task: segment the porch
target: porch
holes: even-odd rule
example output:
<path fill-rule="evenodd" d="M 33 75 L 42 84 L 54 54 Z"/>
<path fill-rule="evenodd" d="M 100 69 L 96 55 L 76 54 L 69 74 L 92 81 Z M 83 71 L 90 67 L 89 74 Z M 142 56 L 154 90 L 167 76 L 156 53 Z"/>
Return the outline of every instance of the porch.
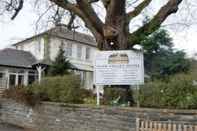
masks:
<path fill-rule="evenodd" d="M 0 67 L 0 92 L 5 89 L 18 86 L 23 85 L 25 86 L 32 83 L 38 79 L 38 74 L 36 70 L 19 68 L 5 67 Z"/>

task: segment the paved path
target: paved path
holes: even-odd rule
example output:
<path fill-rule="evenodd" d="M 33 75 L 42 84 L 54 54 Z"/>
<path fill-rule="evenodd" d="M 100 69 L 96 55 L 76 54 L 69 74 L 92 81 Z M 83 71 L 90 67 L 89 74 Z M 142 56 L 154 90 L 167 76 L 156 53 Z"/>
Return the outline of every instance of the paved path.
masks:
<path fill-rule="evenodd" d="M 26 131 L 24 129 L 11 125 L 8 124 L 0 123 L 0 131 Z"/>

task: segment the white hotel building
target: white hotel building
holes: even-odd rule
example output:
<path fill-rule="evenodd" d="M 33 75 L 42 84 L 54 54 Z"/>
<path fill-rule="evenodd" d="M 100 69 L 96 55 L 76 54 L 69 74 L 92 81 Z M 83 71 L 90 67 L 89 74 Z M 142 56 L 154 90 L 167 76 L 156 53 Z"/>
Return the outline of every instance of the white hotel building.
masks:
<path fill-rule="evenodd" d="M 94 55 L 97 50 L 96 43 L 93 37 L 80 33 L 67 30 L 64 26 L 58 26 L 47 31 L 24 40 L 19 42 L 12 45 L 13 49 L 8 49 L 0 50 L 0 88 L 4 87 L 8 88 L 11 86 L 16 86 L 22 84 L 26 85 L 33 82 L 37 77 L 38 73 L 35 67 L 39 65 L 47 64 L 55 59 L 59 50 L 60 46 L 63 45 L 66 55 L 73 67 L 74 72 L 81 75 L 82 83 L 83 87 L 88 88 L 93 88 L 93 63 Z"/>

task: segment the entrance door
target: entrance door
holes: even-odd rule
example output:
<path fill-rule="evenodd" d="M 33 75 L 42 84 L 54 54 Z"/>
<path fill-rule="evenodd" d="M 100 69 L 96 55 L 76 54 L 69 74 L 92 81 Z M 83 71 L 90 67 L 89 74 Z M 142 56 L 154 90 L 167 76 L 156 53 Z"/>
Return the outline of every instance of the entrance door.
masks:
<path fill-rule="evenodd" d="M 9 87 L 15 87 L 16 85 L 16 75 L 14 74 L 10 74 L 9 77 Z"/>

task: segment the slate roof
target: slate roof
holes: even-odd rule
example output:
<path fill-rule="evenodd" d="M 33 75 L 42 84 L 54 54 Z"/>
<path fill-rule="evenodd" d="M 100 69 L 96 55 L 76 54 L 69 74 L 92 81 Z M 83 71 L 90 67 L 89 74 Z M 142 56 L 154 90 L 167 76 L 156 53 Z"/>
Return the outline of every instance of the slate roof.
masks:
<path fill-rule="evenodd" d="M 37 37 L 42 36 L 46 34 L 48 34 L 50 36 L 58 37 L 74 41 L 79 42 L 83 44 L 85 44 L 96 47 L 97 45 L 97 44 L 94 37 L 86 34 L 75 31 L 71 31 L 67 29 L 64 25 L 59 25 L 44 32 L 28 38 L 24 40 L 17 43 L 13 44 L 15 46 L 21 44 L 26 41 L 29 40 L 30 40 Z"/>
<path fill-rule="evenodd" d="M 0 51 L 0 65 L 7 66 L 20 67 L 31 68 L 32 64 L 36 62 L 36 59 L 31 53 L 24 51 L 8 48 L 1 50 Z"/>

